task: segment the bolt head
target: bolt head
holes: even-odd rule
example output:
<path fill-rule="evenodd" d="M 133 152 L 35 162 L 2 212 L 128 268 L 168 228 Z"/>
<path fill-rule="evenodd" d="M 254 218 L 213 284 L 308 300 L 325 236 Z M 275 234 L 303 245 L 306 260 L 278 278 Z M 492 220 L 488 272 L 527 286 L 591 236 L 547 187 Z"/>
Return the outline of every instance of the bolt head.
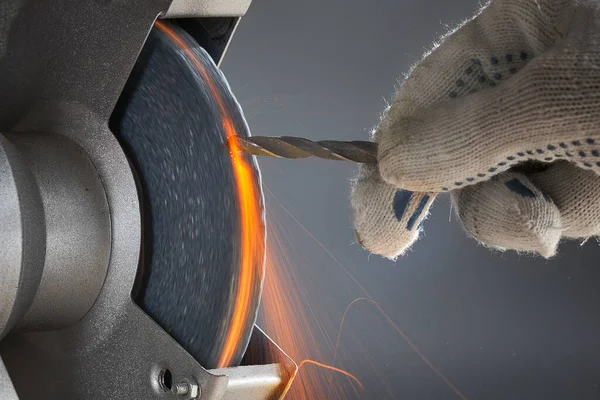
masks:
<path fill-rule="evenodd" d="M 199 398 L 200 393 L 200 389 L 198 385 L 194 383 L 193 383 L 189 385 L 190 390 L 189 391 L 190 398 L 193 399 Z"/>

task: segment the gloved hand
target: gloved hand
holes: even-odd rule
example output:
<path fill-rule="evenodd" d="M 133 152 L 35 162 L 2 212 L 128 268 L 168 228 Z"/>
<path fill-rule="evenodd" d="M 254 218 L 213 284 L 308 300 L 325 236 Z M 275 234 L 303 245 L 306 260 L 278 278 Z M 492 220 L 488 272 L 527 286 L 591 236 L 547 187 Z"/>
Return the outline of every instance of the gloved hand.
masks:
<path fill-rule="evenodd" d="M 379 143 L 378 166 L 362 166 L 351 195 L 357 241 L 372 252 L 390 258 L 401 255 L 418 237 L 430 206 L 438 193 L 450 192 L 460 220 L 467 232 L 482 243 L 494 248 L 538 253 L 547 258 L 555 255 L 560 238 L 585 238 L 600 234 L 600 70 L 600 3 L 596 0 L 493 0 L 477 16 L 443 39 L 409 74 L 373 133 L 373 140 Z"/>

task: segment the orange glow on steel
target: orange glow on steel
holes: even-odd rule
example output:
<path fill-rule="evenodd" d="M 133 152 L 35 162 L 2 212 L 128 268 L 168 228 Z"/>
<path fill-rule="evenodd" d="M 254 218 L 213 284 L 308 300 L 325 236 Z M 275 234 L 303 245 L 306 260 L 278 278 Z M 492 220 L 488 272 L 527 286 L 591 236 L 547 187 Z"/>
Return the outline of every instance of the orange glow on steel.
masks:
<path fill-rule="evenodd" d="M 247 323 L 248 310 L 252 301 L 252 291 L 255 265 L 262 265 L 262 244 L 264 240 L 264 236 L 258 204 L 257 189 L 254 183 L 254 177 L 250 167 L 241 154 L 235 140 L 236 132 L 233 122 L 216 87 L 214 82 L 197 57 L 181 37 L 159 20 L 155 25 L 180 47 L 193 63 L 209 88 L 219 106 L 223 128 L 229 144 L 237 189 L 241 226 L 241 234 L 242 242 L 239 284 L 234 307 L 233 314 L 224 345 L 217 364 L 217 368 L 227 367 L 231 363 Z"/>

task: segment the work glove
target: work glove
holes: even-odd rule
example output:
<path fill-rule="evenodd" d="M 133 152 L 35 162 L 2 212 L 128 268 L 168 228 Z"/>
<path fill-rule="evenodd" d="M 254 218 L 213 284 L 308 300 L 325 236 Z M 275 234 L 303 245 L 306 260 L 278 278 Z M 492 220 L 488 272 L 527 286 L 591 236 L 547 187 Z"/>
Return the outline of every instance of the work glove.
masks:
<path fill-rule="evenodd" d="M 403 254 L 419 236 L 430 206 L 439 193 L 449 192 L 458 215 L 467 233 L 486 246 L 502 250 L 510 249 L 553 257 L 561 238 L 586 238 L 600 234 L 600 69 L 600 3 L 596 0 L 496 0 L 483 7 L 476 16 L 448 35 L 412 69 L 373 132 L 372 140 L 378 143 L 378 165 L 362 165 L 353 187 L 351 197 L 357 241 L 370 251 L 391 259 Z"/>

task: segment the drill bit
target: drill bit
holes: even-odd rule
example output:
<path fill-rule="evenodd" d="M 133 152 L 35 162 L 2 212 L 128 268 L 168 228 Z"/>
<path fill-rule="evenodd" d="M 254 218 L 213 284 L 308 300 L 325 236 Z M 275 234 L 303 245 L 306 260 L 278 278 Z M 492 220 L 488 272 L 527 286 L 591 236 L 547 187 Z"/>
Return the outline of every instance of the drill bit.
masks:
<path fill-rule="evenodd" d="M 240 150 L 253 155 L 295 159 L 311 157 L 311 156 L 330 160 L 335 160 L 350 161 L 360 163 L 374 164 L 377 163 L 377 143 L 366 141 L 335 141 L 331 140 L 319 141 L 312 141 L 306 138 L 294 137 L 267 137 L 263 136 L 243 137 L 237 136 L 237 142 Z"/>

